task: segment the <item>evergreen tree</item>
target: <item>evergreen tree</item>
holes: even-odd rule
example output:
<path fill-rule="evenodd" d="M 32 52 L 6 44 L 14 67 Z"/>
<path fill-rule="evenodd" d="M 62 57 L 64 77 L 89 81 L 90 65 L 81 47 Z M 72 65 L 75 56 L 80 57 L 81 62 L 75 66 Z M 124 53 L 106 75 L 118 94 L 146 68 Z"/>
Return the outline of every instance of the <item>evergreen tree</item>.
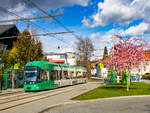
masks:
<path fill-rule="evenodd" d="M 107 47 L 105 46 L 103 55 L 103 59 L 105 59 L 107 57 L 108 53 Z"/>
<path fill-rule="evenodd" d="M 18 64 L 19 68 L 22 68 L 23 69 L 25 64 L 30 61 L 41 60 L 43 58 L 42 49 L 42 45 L 40 41 L 36 40 L 32 37 L 31 36 L 28 30 L 26 28 L 22 34 L 20 32 L 17 38 L 17 40 L 14 44 L 14 47 L 13 48 L 9 53 L 7 60 L 7 65 L 10 65 L 6 67 L 10 68 L 14 68 L 12 67 L 16 64 Z"/>

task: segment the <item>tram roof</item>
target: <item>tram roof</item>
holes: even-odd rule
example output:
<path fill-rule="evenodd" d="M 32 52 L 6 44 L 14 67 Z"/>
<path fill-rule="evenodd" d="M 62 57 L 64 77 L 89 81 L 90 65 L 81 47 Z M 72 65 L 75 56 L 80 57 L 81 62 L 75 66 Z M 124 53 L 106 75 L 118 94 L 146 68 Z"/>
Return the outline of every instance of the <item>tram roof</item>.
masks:
<path fill-rule="evenodd" d="M 45 61 L 30 61 L 32 62 L 28 62 L 25 66 L 36 66 L 41 68 L 42 69 L 49 70 L 53 70 L 55 66 L 56 67 L 68 68 L 72 68 L 86 70 L 86 68 L 85 67 L 77 66 L 73 65 L 75 66 L 69 65 L 56 63 Z"/>

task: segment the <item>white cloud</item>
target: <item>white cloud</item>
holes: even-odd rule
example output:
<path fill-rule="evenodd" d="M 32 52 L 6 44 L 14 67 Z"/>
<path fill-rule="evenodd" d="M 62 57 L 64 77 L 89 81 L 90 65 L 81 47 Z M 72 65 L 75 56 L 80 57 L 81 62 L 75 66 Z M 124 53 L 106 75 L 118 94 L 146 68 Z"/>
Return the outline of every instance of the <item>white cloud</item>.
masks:
<path fill-rule="evenodd" d="M 103 50 L 105 46 L 109 49 L 108 50 L 111 48 L 112 44 L 112 36 L 117 33 L 118 33 L 118 30 L 114 29 L 112 29 L 110 30 L 104 34 L 102 34 L 99 32 L 94 33 L 90 35 L 91 40 L 93 41 L 94 47 L 96 50 L 95 54 L 96 52 L 96 56 L 103 55 Z M 115 43 L 117 41 L 115 38 Z"/>
<path fill-rule="evenodd" d="M 114 22 L 116 24 L 124 25 L 128 25 L 130 23 L 134 20 L 136 19 L 143 18 L 145 22 L 146 21 L 150 20 L 150 0 L 132 0 L 134 1 L 128 0 L 104 0 L 104 2 L 99 2 L 98 5 L 97 13 L 95 14 L 94 14 L 88 18 L 85 17 L 83 20 L 85 21 L 82 21 L 85 26 L 91 27 L 104 26 L 110 23 L 110 22 Z"/>
<path fill-rule="evenodd" d="M 90 38 L 93 38 L 91 39 L 96 38 L 100 38 L 101 34 L 99 32 L 91 34 Z"/>
<path fill-rule="evenodd" d="M 139 25 L 130 27 L 130 28 L 124 31 L 124 34 L 127 35 L 137 36 L 138 35 L 142 35 L 147 31 L 149 30 L 149 24 L 145 23 L 140 23 Z"/>
<path fill-rule="evenodd" d="M 85 16 L 83 20 L 82 19 L 82 24 L 83 22 L 85 26 L 90 26 L 90 20 L 88 18 L 87 20 Z"/>
<path fill-rule="evenodd" d="M 20 4 L 17 4 L 15 8 L 12 8 L 8 9 L 8 11 L 13 12 L 19 12 L 24 10 L 25 6 L 24 2 L 23 4 L 19 3 Z"/>
<path fill-rule="evenodd" d="M 0 14 L 0 19 L 10 19 L 14 17 L 15 18 L 17 17 L 13 15 L 12 15 L 6 11 L 5 10 L 9 10 L 7 11 L 12 12 L 23 17 L 27 17 L 30 16 L 37 11 L 40 11 L 34 7 L 28 0 L 0 0 L 0 10 L 1 16 Z M 71 6 L 76 5 L 87 6 L 89 1 L 90 0 L 30 0 L 42 9 L 46 10 L 48 13 L 50 9 L 55 9 L 65 6 Z M 2 8 L 1 10 L 1 7 L 5 9 L 3 10 Z"/>
<path fill-rule="evenodd" d="M 48 9 L 53 8 L 55 9 L 63 6 L 69 6 L 76 5 L 87 6 L 89 1 L 90 0 L 31 0 L 31 1 L 40 7 L 43 8 L 47 9 L 48 7 Z M 0 0 L 0 6 L 2 6 L 6 8 L 14 8 L 19 4 L 25 4 L 26 7 L 30 8 L 34 8 L 32 4 L 27 0 Z"/>
<path fill-rule="evenodd" d="M 54 37 L 48 37 L 50 36 L 45 37 L 47 36 L 42 36 L 41 35 L 40 40 L 42 43 L 43 47 L 43 51 L 46 52 L 60 52 L 65 49 L 70 49 L 75 50 L 76 44 L 75 45 L 76 40 L 75 40 L 74 36 L 73 36 L 70 34 L 65 34 L 63 35 L 58 35 Z M 58 46 L 60 46 L 60 49 L 58 49 Z M 58 29 L 55 31 L 59 31 Z"/>

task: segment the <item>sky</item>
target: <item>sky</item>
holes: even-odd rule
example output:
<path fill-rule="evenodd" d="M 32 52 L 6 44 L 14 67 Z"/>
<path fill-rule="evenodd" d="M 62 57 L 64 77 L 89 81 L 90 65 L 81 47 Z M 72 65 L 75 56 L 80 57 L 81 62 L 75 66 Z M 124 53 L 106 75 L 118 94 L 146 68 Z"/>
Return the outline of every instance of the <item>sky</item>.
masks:
<path fill-rule="evenodd" d="M 141 37 L 149 41 L 150 27 L 150 0 L 33 0 L 31 1 L 43 10 L 52 15 L 59 14 L 60 12 L 61 16 L 55 18 L 72 31 L 79 36 L 84 37 L 82 38 L 88 37 L 92 40 L 97 53 L 100 55 L 103 53 L 104 46 L 111 47 L 111 44 L 113 35 L 117 34 L 121 35 L 125 37 Z M 45 15 L 30 2 L 30 0 L 0 0 L 0 20 L 3 20 L 24 17 L 43 16 Z M 58 52 L 63 49 L 75 49 L 75 43 L 77 39 L 70 33 L 67 34 L 63 34 L 54 36 L 47 36 L 39 37 L 39 39 L 42 43 L 44 52 Z M 33 20 L 31 22 L 27 21 L 19 22 L 14 22 L 21 32 L 25 29 L 28 23 L 30 24 L 30 30 L 34 33 L 62 32 L 66 30 L 61 26 L 53 19 L 49 19 Z M 14 16 L 19 14 L 19 17 Z M 3 23 L 6 24 L 13 24 L 11 23 Z M 57 49 L 59 45 L 60 49 Z"/>

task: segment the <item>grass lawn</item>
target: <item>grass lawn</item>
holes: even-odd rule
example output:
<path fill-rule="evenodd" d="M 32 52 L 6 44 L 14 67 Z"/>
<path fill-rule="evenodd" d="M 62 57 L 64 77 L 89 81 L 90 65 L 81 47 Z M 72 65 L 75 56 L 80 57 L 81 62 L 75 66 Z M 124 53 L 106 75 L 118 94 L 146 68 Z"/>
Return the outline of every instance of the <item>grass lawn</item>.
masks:
<path fill-rule="evenodd" d="M 76 100 L 87 100 L 91 99 L 106 98 L 111 97 L 124 96 L 139 95 L 150 95 L 150 84 L 147 84 L 143 82 L 138 82 L 134 83 L 131 83 L 130 88 L 128 92 L 126 90 L 126 84 L 116 84 L 106 85 L 102 87 L 97 88 L 86 93 L 74 98 L 71 99 Z"/>

